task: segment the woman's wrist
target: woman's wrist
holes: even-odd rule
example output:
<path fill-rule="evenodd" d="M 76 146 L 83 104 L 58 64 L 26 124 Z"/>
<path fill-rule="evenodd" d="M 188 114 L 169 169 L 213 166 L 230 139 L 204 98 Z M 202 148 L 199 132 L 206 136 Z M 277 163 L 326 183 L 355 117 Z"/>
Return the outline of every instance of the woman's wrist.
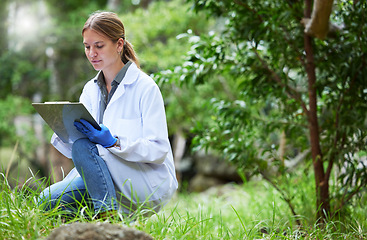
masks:
<path fill-rule="evenodd" d="M 118 137 L 116 136 L 115 135 L 116 142 L 111 146 L 107 148 L 109 148 L 116 147 L 121 148 L 120 145 L 120 141 Z"/>

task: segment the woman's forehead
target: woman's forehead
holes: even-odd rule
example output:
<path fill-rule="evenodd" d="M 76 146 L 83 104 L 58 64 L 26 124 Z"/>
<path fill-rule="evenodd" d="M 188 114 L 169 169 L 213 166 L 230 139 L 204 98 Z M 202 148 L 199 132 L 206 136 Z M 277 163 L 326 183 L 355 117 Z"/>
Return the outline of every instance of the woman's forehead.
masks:
<path fill-rule="evenodd" d="M 86 29 L 83 34 L 83 43 L 92 44 L 100 43 L 101 42 L 105 42 L 109 40 L 106 36 L 92 29 Z"/>

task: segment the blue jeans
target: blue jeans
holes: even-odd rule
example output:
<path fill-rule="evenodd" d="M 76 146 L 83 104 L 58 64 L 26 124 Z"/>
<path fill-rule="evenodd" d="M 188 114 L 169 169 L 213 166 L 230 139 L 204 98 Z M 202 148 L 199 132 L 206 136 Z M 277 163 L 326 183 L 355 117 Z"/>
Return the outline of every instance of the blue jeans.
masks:
<path fill-rule="evenodd" d="M 40 195 L 38 201 L 39 205 L 44 204 L 45 210 L 55 209 L 53 208 L 60 206 L 69 212 L 76 212 L 82 207 L 89 203 L 93 204 L 95 213 L 112 210 L 116 210 L 118 205 L 116 201 L 116 194 L 113 181 L 105 161 L 100 157 L 96 145 L 88 139 L 82 138 L 74 142 L 72 149 L 72 159 L 76 169 L 74 169 L 61 181 L 54 184 L 44 190 Z M 79 175 L 75 174 L 77 169 Z"/>

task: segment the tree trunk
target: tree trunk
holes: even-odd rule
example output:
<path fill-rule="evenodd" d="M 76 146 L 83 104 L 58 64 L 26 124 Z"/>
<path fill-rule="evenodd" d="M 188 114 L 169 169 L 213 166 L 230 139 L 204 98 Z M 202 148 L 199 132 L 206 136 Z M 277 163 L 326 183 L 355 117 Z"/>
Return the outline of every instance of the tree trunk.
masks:
<path fill-rule="evenodd" d="M 305 34 L 304 37 L 304 44 L 306 55 L 306 69 L 308 80 L 309 107 L 308 118 L 309 131 L 310 135 L 311 149 L 315 179 L 316 200 L 317 218 L 320 222 L 324 222 L 326 218 L 330 211 L 329 194 L 329 186 L 328 182 L 325 178 L 325 171 L 323 165 L 323 158 L 320 145 L 319 130 L 318 124 L 317 105 L 316 80 L 316 76 L 314 60 L 314 55 L 312 45 L 312 38 Z M 312 0 L 305 0 L 305 10 L 304 14 L 306 18 L 310 17 L 311 13 L 312 5 Z"/>
<path fill-rule="evenodd" d="M 8 47 L 8 41 L 7 32 L 8 30 L 6 24 L 3 24 L 7 22 L 8 14 L 8 0 L 2 0 L 0 3 L 0 22 L 1 20 L 0 29 L 0 56 L 2 56 L 7 49 Z"/>

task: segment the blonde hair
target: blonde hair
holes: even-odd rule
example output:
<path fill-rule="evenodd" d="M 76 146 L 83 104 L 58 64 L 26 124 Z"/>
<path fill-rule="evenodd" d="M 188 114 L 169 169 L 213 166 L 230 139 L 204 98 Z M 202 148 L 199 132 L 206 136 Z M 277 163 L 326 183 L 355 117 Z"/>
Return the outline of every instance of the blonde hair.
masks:
<path fill-rule="evenodd" d="M 99 11 L 92 13 L 88 19 L 85 23 L 82 32 L 82 36 L 86 30 L 91 29 L 100 33 L 104 35 L 108 38 L 112 40 L 113 42 L 117 42 L 121 37 L 124 41 L 123 50 L 121 54 L 121 60 L 125 65 L 129 60 L 135 63 L 139 68 L 140 65 L 136 54 L 134 50 L 132 45 L 125 39 L 125 32 L 124 25 L 116 14 L 112 12 Z"/>

